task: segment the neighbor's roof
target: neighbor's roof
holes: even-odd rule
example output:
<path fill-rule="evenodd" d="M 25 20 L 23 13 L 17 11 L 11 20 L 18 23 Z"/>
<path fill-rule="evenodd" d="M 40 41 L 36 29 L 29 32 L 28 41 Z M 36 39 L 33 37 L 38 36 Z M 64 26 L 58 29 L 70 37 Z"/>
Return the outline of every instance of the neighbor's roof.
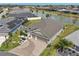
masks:
<path fill-rule="evenodd" d="M 0 19 L 0 34 L 7 33 L 9 32 L 9 29 L 7 23 L 15 19 L 13 18 L 7 18 L 3 19 Z"/>
<path fill-rule="evenodd" d="M 9 16 L 13 17 L 17 17 L 22 18 L 20 17 L 24 18 L 33 17 L 38 17 L 31 13 L 16 13 L 14 14 L 9 14 Z"/>
<path fill-rule="evenodd" d="M 65 37 L 65 39 L 66 39 L 73 42 L 73 44 L 77 45 L 78 47 L 79 45 L 79 30 L 76 31 Z"/>
<path fill-rule="evenodd" d="M 56 33 L 59 32 L 60 29 L 62 29 L 62 27 L 63 26 L 62 23 L 55 21 L 51 19 L 44 19 L 44 20 L 41 20 L 41 22 L 35 25 L 32 26 L 30 27 L 30 30 L 34 31 L 32 33 L 34 32 L 34 34 L 37 33 L 36 35 L 38 34 L 38 35 L 41 35 L 42 37 L 45 37 L 49 39 L 52 38 L 52 36 L 54 36 Z M 37 33 L 37 32 L 40 32 L 40 33 Z M 38 29 L 38 30 L 37 30 Z M 36 31 L 35 30 L 36 30 Z M 39 31 L 38 30 L 39 30 Z M 40 34 L 41 33 L 41 34 Z"/>
<path fill-rule="evenodd" d="M 6 34 L 13 30 L 15 30 L 15 28 L 17 28 L 22 22 L 22 20 L 21 19 L 17 19 L 12 17 L 8 17 L 10 18 L 0 19 L 0 35 L 8 35 Z"/>
<path fill-rule="evenodd" d="M 20 19 L 22 18 L 33 17 L 37 17 L 33 14 L 29 13 L 21 13 L 19 14 L 9 14 L 9 17 L 8 18 L 0 19 L 0 35 L 5 35 L 9 32 L 11 32 L 15 30 L 17 29 L 15 28 L 17 28 L 21 25 L 24 20 L 27 20 L 25 19 Z M 11 16 L 12 16 L 12 17 L 11 18 Z"/>

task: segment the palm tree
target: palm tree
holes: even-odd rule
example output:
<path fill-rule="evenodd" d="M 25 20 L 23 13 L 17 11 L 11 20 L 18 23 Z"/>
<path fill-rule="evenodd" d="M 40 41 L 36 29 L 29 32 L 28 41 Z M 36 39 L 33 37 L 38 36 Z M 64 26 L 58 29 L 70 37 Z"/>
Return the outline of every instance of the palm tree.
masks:
<path fill-rule="evenodd" d="M 71 47 L 73 46 L 73 43 L 69 41 L 68 41 L 65 39 L 61 39 L 58 43 L 54 45 L 54 48 L 59 49 L 59 47 L 62 51 L 64 48 Z"/>
<path fill-rule="evenodd" d="M 44 14 L 44 11 L 42 11 L 42 14 Z"/>
<path fill-rule="evenodd" d="M 46 14 L 47 19 L 50 15 L 48 14 Z"/>

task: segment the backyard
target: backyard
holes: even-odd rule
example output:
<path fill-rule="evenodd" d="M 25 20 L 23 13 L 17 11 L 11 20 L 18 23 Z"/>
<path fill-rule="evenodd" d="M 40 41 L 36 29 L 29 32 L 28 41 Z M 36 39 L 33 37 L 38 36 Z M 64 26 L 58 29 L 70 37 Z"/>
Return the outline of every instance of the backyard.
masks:
<path fill-rule="evenodd" d="M 25 22 L 24 25 L 28 27 L 29 27 L 40 22 L 40 20 L 29 20 Z"/>
<path fill-rule="evenodd" d="M 73 43 L 71 42 L 66 41 L 64 38 L 66 36 L 75 31 L 79 29 L 79 27 L 76 26 L 72 24 L 65 24 L 63 29 L 65 30 L 61 32 L 60 35 L 58 35 L 54 41 L 50 44 L 49 44 L 45 50 L 39 55 L 44 56 L 46 56 L 51 55 L 49 56 L 54 55 L 52 56 L 56 55 L 57 49 L 60 47 L 65 47 L 63 46 L 68 47 L 72 47 L 73 45 Z"/>

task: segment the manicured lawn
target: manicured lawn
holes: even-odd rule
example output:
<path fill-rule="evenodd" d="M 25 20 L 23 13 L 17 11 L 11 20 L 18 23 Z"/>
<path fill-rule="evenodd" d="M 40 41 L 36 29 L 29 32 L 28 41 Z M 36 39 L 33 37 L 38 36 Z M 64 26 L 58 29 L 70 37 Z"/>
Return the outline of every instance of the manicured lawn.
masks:
<path fill-rule="evenodd" d="M 62 31 L 60 36 L 63 37 L 67 36 L 68 35 L 76 30 L 78 30 L 79 28 L 78 26 L 71 24 L 65 24 L 64 28 L 65 27 L 66 27 L 63 32 Z"/>
<path fill-rule="evenodd" d="M 40 20 L 30 20 L 24 23 L 24 25 L 28 27 L 29 27 L 40 22 Z"/>
<path fill-rule="evenodd" d="M 57 49 L 51 48 L 46 48 L 41 55 L 42 56 L 51 56 L 51 55 L 55 56 L 56 50 Z"/>
<path fill-rule="evenodd" d="M 18 30 L 17 32 L 10 34 L 9 39 L 8 39 L 1 45 L 0 50 L 1 51 L 8 51 L 14 48 L 19 45 L 20 39 L 19 37 L 20 33 Z"/>
<path fill-rule="evenodd" d="M 71 25 L 71 24 L 65 24 L 65 26 L 66 27 L 63 32 L 60 33 L 60 35 L 58 37 L 56 37 L 56 39 L 50 44 L 50 46 L 47 46 L 47 48 L 40 54 L 41 56 L 48 56 L 48 55 L 53 55 L 53 56 L 56 55 L 56 51 L 57 49 L 54 46 L 60 42 L 61 39 L 63 40 L 63 38 L 71 33 L 79 29 L 79 27 L 75 26 L 75 25 Z M 59 38 L 59 37 L 61 37 Z M 62 38 L 60 39 L 60 38 Z M 71 46 L 72 46 L 72 45 Z"/>

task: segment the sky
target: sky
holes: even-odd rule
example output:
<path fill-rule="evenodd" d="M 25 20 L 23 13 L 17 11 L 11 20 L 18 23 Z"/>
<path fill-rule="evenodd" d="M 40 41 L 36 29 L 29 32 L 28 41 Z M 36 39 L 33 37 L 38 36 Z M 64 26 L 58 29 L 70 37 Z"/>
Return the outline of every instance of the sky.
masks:
<path fill-rule="evenodd" d="M 3 4 L 4 5 L 8 4 L 19 5 L 79 5 L 79 3 L 0 3 L 2 5 Z"/>

